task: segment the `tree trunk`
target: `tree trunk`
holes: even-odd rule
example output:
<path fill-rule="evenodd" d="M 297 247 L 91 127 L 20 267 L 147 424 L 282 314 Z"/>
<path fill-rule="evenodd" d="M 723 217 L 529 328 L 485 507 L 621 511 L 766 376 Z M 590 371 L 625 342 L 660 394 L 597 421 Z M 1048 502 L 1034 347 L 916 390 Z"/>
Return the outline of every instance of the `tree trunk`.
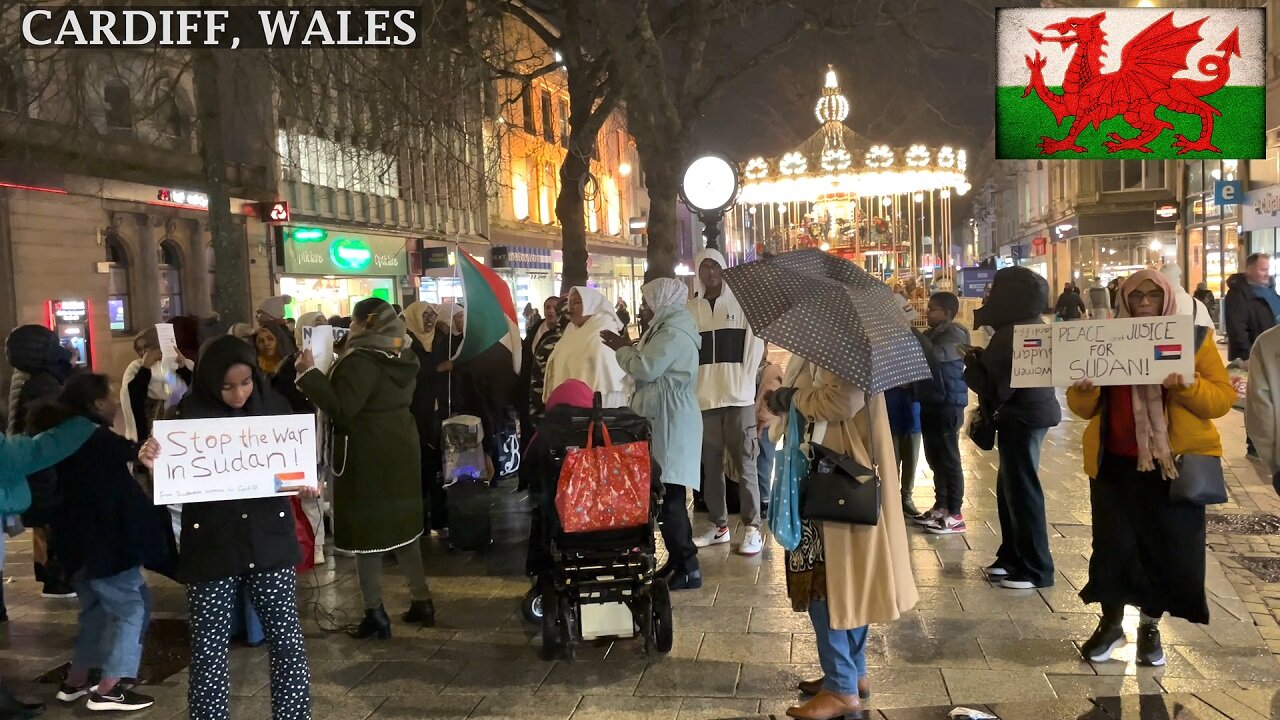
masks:
<path fill-rule="evenodd" d="M 676 238 L 677 232 L 676 213 L 678 190 L 678 159 L 666 157 L 667 162 L 652 162 L 646 158 L 642 158 L 646 168 L 646 186 L 649 196 L 648 237 L 646 282 L 658 278 L 674 278 L 677 261 Z"/>
<path fill-rule="evenodd" d="M 209 201 L 208 222 L 214 254 L 214 309 L 221 317 L 223 324 L 252 321 L 249 308 L 248 271 L 245 239 L 234 223 L 230 208 L 230 195 L 221 120 L 221 99 L 218 61 L 213 51 L 197 51 L 193 63 L 198 134 L 205 186 Z"/>
<path fill-rule="evenodd" d="M 560 188 L 556 204 L 556 216 L 560 223 L 562 235 L 563 271 L 561 293 L 566 295 L 571 287 L 587 285 L 588 277 L 588 256 L 586 232 L 585 203 L 580 190 L 582 180 L 589 172 L 589 160 L 582 156 L 589 155 L 589 143 L 582 143 L 576 136 L 580 133 L 571 129 L 570 149 L 560 170 Z"/>

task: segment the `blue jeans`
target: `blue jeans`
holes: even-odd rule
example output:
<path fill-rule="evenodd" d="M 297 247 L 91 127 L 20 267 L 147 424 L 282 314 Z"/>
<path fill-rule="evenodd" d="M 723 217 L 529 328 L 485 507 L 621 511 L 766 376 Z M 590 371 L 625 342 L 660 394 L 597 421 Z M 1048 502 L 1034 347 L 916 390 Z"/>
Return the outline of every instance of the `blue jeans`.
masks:
<path fill-rule="evenodd" d="M 88 579 L 80 572 L 73 581 L 80 605 L 78 636 L 75 643 L 73 664 L 78 668 L 100 668 L 103 678 L 136 678 L 142 656 L 143 638 L 150 619 L 150 597 L 140 566 L 116 575 L 106 578 Z"/>
<path fill-rule="evenodd" d="M 256 646 L 265 642 L 265 635 L 264 630 L 252 603 L 248 586 L 242 587 L 236 602 L 236 609 L 232 617 L 232 637 L 236 638 L 243 635 L 245 644 Z"/>
<path fill-rule="evenodd" d="M 868 625 L 851 630 L 831 630 L 829 609 L 826 601 L 812 600 L 809 605 L 809 614 L 815 630 L 819 660 L 825 676 L 824 689 L 830 692 L 845 695 L 858 695 L 858 679 L 867 675 L 865 652 L 868 633 Z"/>
<path fill-rule="evenodd" d="M 774 443 L 770 441 L 768 428 L 760 428 L 760 451 L 757 458 L 758 485 L 760 489 L 760 496 L 762 504 L 767 504 L 770 500 L 774 463 L 774 458 L 776 451 Z"/>

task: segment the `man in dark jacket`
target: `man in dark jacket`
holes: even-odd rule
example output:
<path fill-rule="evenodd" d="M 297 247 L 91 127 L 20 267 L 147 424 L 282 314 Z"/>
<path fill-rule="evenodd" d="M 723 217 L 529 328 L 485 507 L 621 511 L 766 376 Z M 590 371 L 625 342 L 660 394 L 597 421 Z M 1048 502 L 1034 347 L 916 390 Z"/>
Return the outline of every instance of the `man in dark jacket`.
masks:
<path fill-rule="evenodd" d="M 964 481 L 959 444 L 959 433 L 968 399 L 968 388 L 965 382 L 963 357 L 970 344 L 969 330 L 954 321 L 959 309 L 959 298 L 951 292 L 937 292 L 930 298 L 926 318 L 930 328 L 922 335 L 933 377 L 916 384 L 916 396 L 919 402 L 924 455 L 934 474 L 935 502 L 924 525 L 925 530 L 934 534 L 965 533 L 966 527 L 962 512 Z"/>
<path fill-rule="evenodd" d="M 1062 320 L 1077 320 L 1082 317 L 1086 309 L 1082 297 L 1072 283 L 1066 283 L 1063 291 L 1058 298 L 1055 305 L 1055 315 Z"/>
<path fill-rule="evenodd" d="M 1256 253 L 1248 257 L 1245 272 L 1231 276 L 1228 280 L 1228 291 L 1224 299 L 1226 332 L 1228 339 L 1228 360 L 1238 361 L 1247 368 L 1251 349 L 1258 336 L 1275 325 L 1280 314 L 1280 300 L 1269 272 L 1269 258 L 1266 254 Z"/>
<path fill-rule="evenodd" d="M 1275 325 L 1280 317 L 1280 299 L 1269 271 L 1270 256 L 1260 253 L 1254 253 L 1247 258 L 1245 272 L 1233 275 L 1227 280 L 1228 290 L 1223 299 L 1224 321 L 1228 344 L 1228 360 L 1237 362 L 1243 369 L 1248 369 L 1251 349 L 1258 336 Z M 1253 456 L 1257 454 L 1251 439 L 1246 434 L 1246 449 L 1248 455 Z"/>
<path fill-rule="evenodd" d="M 975 348 L 966 355 L 964 378 L 978 396 L 980 412 L 995 420 L 999 461 L 997 499 L 1002 540 L 994 563 L 985 569 L 988 576 L 999 580 L 1002 587 L 1020 589 L 1048 587 L 1054 584 L 1054 567 L 1048 544 L 1044 497 L 1038 473 L 1041 447 L 1048 429 L 1061 422 L 1061 409 L 1053 388 L 1011 388 L 1014 325 L 1042 323 L 1039 309 L 1047 304 L 1048 286 L 1044 278 L 1025 267 L 1008 267 L 995 274 L 990 301 L 973 313 L 976 326 L 991 326 L 995 331 L 985 350 Z"/>
<path fill-rule="evenodd" d="M 9 435 L 28 434 L 27 417 L 28 408 L 39 402 L 56 400 L 73 369 L 71 352 L 59 343 L 58 337 L 51 329 L 38 325 L 26 325 L 13 329 L 6 341 L 6 352 L 9 364 L 23 375 L 10 412 Z M 35 576 L 43 585 L 42 597 L 57 599 L 75 598 L 70 578 L 63 569 L 57 535 L 53 526 L 57 515 L 60 494 L 56 470 L 49 468 L 27 477 L 32 495 L 32 506 L 23 516 L 24 522 L 33 529 Z"/>

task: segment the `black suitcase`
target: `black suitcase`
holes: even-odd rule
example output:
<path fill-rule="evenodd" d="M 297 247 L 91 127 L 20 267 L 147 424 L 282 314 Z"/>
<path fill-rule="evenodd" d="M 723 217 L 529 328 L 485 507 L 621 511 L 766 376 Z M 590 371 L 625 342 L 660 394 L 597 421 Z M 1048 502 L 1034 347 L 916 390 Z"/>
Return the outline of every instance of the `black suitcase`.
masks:
<path fill-rule="evenodd" d="M 446 488 L 448 511 L 449 538 L 450 546 L 454 549 L 464 551 L 478 551 L 488 549 L 492 543 L 492 529 L 491 512 L 493 504 L 493 491 L 486 482 L 460 482 Z"/>

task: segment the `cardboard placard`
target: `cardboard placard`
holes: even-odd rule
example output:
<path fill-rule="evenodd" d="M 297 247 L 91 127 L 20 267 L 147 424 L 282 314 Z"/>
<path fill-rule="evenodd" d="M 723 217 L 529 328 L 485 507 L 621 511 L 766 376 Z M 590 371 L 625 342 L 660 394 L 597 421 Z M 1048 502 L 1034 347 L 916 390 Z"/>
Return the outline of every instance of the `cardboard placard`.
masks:
<path fill-rule="evenodd" d="M 1148 318 L 1121 318 L 1105 320 L 1084 320 L 1060 322 L 1053 325 L 1053 347 L 1052 351 L 1053 385 L 1068 386 L 1082 379 L 1089 379 L 1097 386 L 1161 384 L 1171 373 L 1179 373 L 1190 383 L 1194 378 L 1194 320 L 1188 316 L 1163 316 Z"/>
<path fill-rule="evenodd" d="M 1053 326 L 1041 324 L 1015 326 L 1013 337 L 1013 366 L 1010 386 L 1014 388 L 1053 386 L 1052 369 Z"/>
<path fill-rule="evenodd" d="M 317 487 L 316 419 L 313 414 L 286 415 L 158 421 L 154 424 L 153 435 L 160 444 L 160 454 L 154 465 L 154 503 L 161 505 L 292 495 L 301 487 Z"/>

